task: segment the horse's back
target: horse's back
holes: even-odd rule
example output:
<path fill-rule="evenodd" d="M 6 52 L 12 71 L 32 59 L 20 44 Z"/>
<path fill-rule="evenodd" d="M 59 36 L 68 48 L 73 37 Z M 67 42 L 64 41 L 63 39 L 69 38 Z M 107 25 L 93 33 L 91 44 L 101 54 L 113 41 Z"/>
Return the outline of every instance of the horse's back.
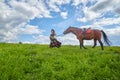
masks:
<path fill-rule="evenodd" d="M 101 30 L 95 29 L 92 30 L 94 34 L 94 38 L 96 39 L 100 39 L 101 37 Z"/>

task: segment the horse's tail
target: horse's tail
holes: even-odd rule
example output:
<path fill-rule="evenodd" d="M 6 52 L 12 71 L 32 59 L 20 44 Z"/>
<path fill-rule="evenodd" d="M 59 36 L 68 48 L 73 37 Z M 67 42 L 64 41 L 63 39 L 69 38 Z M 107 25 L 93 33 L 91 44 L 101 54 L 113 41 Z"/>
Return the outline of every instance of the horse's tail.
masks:
<path fill-rule="evenodd" d="M 106 34 L 102 29 L 101 31 L 103 35 L 104 41 L 109 47 L 111 43 L 108 38 Z"/>

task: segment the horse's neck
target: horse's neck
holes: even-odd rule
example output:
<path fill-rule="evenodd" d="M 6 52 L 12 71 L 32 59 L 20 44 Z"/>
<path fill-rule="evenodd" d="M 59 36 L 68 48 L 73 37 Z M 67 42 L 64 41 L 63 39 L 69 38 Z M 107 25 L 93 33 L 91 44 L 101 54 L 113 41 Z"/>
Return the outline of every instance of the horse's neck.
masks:
<path fill-rule="evenodd" d="M 75 29 L 71 31 L 73 32 L 72 33 L 76 35 L 76 36 L 80 33 L 81 33 L 82 30 L 80 29 Z"/>

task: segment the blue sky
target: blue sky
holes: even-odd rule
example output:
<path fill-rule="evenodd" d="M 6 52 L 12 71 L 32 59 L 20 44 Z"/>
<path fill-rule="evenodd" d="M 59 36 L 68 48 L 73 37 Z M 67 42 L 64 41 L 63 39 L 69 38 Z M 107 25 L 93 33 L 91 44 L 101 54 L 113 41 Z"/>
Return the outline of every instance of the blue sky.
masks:
<path fill-rule="evenodd" d="M 119 0 L 113 1 L 115 0 L 0 0 L 0 6 L 1 4 L 0 11 L 0 42 L 8 42 L 17 43 L 21 41 L 21 42 L 26 43 L 32 43 L 45 44 L 49 44 L 50 40 L 49 41 L 50 30 L 55 28 L 56 34 L 60 35 L 59 34 L 63 33 L 64 30 L 70 26 L 72 26 L 80 28 L 86 27 L 86 28 L 90 27 L 93 29 L 97 29 L 104 30 L 108 36 L 110 40 L 114 46 L 120 46 L 120 20 L 120 5 L 119 7 L 120 2 Z M 66 35 L 57 37 L 57 39 L 63 43 L 63 44 L 74 45 L 79 45 L 79 43 L 74 34 L 68 34 Z M 93 45 L 93 41 L 92 40 L 90 41 L 85 41 L 85 45 Z"/>

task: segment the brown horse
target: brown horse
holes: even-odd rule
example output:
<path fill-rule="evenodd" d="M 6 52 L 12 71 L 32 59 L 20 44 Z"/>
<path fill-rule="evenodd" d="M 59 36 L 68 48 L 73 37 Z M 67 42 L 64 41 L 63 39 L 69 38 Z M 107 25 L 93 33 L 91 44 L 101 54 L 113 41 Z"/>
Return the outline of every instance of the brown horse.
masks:
<path fill-rule="evenodd" d="M 83 40 L 89 40 L 93 39 L 94 41 L 94 46 L 91 48 L 94 48 L 97 44 L 97 39 L 100 44 L 103 51 L 104 50 L 102 41 L 101 40 L 101 36 L 103 33 L 104 42 L 108 45 L 110 46 L 110 42 L 107 37 L 107 36 L 103 30 L 96 30 L 98 29 L 90 30 L 92 31 L 88 34 L 85 34 L 85 37 L 83 34 L 83 30 L 79 28 L 74 27 L 70 27 L 66 29 L 63 34 L 66 34 L 71 32 L 76 35 L 76 36 L 80 43 L 80 48 L 84 47 L 82 48 L 86 49 L 83 44 Z"/>

